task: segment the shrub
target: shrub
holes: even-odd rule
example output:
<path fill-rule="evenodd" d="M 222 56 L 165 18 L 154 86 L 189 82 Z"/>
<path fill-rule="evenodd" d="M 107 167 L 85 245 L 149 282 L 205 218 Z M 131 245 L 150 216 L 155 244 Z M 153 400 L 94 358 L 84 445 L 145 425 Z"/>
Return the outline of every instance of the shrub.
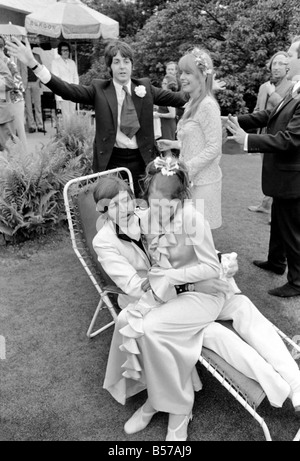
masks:
<path fill-rule="evenodd" d="M 17 241 L 28 239 L 52 229 L 66 219 L 63 198 L 63 187 L 70 179 L 91 173 L 93 134 L 93 128 L 86 117 L 77 115 L 49 143 L 33 153 L 29 154 L 24 153 L 21 142 L 17 139 L 8 143 L 6 150 L 0 153 L 0 231 L 4 236 L 6 240 Z"/>

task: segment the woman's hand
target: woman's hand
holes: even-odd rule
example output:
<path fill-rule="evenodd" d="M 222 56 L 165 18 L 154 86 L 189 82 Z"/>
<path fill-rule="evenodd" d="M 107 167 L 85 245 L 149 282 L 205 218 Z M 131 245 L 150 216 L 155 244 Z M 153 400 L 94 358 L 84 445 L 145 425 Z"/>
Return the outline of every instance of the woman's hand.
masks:
<path fill-rule="evenodd" d="M 157 144 L 161 152 L 168 151 L 172 149 L 178 149 L 179 144 L 178 141 L 176 141 L 165 139 L 159 139 L 157 142 Z"/>
<path fill-rule="evenodd" d="M 226 261 L 226 277 L 229 278 L 234 277 L 238 271 L 238 265 L 237 258 L 235 259 L 228 257 L 230 254 L 225 253 L 221 255 L 221 264 L 223 256 Z"/>
<path fill-rule="evenodd" d="M 217 294 L 222 293 L 226 296 L 230 293 L 232 292 L 231 288 L 228 282 L 218 279 L 210 279 L 208 280 L 201 281 L 195 283 L 195 291 L 207 294 Z"/>
<path fill-rule="evenodd" d="M 12 37 L 11 40 L 6 42 L 6 47 L 9 54 L 11 56 L 20 60 L 21 62 L 30 67 L 33 67 L 37 64 L 39 64 L 35 59 L 32 52 L 30 45 L 30 44 L 27 38 L 24 40 L 26 41 L 26 45 L 25 45 L 19 40 L 15 37 Z"/>
<path fill-rule="evenodd" d="M 160 118 L 160 116 L 158 112 L 156 111 L 153 112 L 153 116 L 156 120 L 156 118 Z"/>

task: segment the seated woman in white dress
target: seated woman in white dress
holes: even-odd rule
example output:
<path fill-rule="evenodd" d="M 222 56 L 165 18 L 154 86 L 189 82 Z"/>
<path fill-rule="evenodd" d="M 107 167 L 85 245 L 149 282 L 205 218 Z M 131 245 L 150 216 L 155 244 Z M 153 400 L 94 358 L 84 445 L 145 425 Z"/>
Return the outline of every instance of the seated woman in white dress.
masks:
<path fill-rule="evenodd" d="M 98 209 L 105 212 L 107 219 L 95 238 L 93 244 L 103 268 L 122 290 L 128 294 L 127 307 L 119 314 L 111 344 L 104 385 L 117 401 L 124 404 L 127 398 L 147 388 L 148 400 L 127 422 L 124 428 L 127 433 L 134 433 L 145 428 L 157 410 L 170 413 L 167 440 L 186 440 L 188 423 L 190 419 L 194 400 L 194 391 L 202 388 L 195 372 L 203 341 L 206 347 L 213 349 L 246 375 L 260 382 L 273 406 L 282 406 L 292 387 L 295 408 L 300 396 L 300 374 L 296 364 L 271 324 L 264 318 L 247 298 L 241 295 L 227 296 L 215 290 L 211 294 L 196 292 L 184 292 L 162 304 L 153 303 L 146 316 L 139 308 L 137 302 L 149 287 L 148 273 L 151 265 L 148 255 L 139 243 L 138 218 L 135 214 L 127 184 L 122 185 L 115 180 L 115 188 L 110 187 L 100 179 L 100 187 L 96 188 L 94 194 Z M 148 184 L 150 209 L 160 197 L 179 200 L 181 204 L 172 216 L 173 230 L 168 222 L 159 223 L 165 235 L 156 234 L 150 250 L 160 260 L 161 272 L 161 281 L 166 280 L 171 287 L 213 277 L 214 283 L 219 282 L 220 267 L 208 224 L 190 203 L 183 203 L 188 194 L 185 170 L 179 166 L 174 175 L 164 175 L 162 166 L 157 169 L 151 165 L 152 170 Z M 235 328 L 247 340 L 244 341 L 232 332 L 213 321 L 218 318 L 232 318 Z M 129 205 L 126 212 L 120 201 L 119 190 L 128 192 L 127 197 L 122 194 L 123 206 L 126 199 Z M 137 242 L 119 240 L 123 230 Z M 103 198 L 112 198 L 111 203 L 103 207 Z M 124 296 L 120 300 L 121 307 L 125 307 Z M 127 219 L 128 229 L 123 228 Z M 123 221 L 120 227 L 116 221 Z M 164 297 L 164 292 L 157 295 Z"/>

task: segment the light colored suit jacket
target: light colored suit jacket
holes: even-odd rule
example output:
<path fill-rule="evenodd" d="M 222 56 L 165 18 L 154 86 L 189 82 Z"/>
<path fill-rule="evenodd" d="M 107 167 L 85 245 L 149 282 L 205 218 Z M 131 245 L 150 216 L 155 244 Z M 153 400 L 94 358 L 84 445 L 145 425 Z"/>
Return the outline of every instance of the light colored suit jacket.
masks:
<path fill-rule="evenodd" d="M 147 255 L 135 244 L 127 241 L 122 240 L 118 237 L 113 223 L 107 219 L 93 240 L 93 247 L 104 270 L 116 284 L 120 288 L 129 295 L 119 295 L 118 301 L 120 308 L 124 308 L 128 304 L 137 300 L 145 293 L 141 288 L 141 283 L 146 279 L 148 270 L 150 269 L 150 261 Z"/>

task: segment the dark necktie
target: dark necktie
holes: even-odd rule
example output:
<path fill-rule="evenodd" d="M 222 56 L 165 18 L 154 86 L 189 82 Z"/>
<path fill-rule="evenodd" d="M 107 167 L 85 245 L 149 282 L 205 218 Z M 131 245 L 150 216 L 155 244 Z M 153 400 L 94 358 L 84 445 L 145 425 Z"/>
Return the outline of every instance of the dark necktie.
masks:
<path fill-rule="evenodd" d="M 131 139 L 136 133 L 139 130 L 140 126 L 136 111 L 132 99 L 131 95 L 130 95 L 126 86 L 122 87 L 125 92 L 125 96 L 122 107 L 121 112 L 121 118 L 120 129 L 127 137 Z"/>

